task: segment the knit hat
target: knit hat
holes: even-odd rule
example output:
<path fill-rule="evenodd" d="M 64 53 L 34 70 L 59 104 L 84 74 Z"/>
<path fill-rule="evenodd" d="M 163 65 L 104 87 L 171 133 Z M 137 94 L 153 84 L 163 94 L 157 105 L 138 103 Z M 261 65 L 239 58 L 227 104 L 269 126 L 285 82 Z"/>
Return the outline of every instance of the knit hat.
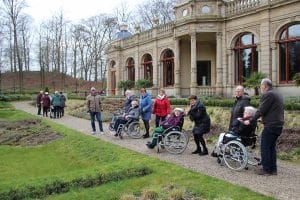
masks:
<path fill-rule="evenodd" d="M 174 111 L 179 110 L 177 111 L 183 112 L 183 109 L 182 108 L 178 108 L 178 107 L 174 109 Z"/>

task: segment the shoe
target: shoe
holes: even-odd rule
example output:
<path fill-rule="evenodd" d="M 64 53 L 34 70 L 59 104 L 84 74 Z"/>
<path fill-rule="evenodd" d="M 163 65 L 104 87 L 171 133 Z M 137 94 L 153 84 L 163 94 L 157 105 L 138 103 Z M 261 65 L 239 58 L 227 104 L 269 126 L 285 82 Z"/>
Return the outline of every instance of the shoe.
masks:
<path fill-rule="evenodd" d="M 202 152 L 201 150 L 197 149 L 191 153 L 194 154 L 198 154 Z"/>
<path fill-rule="evenodd" d="M 272 175 L 272 173 L 266 171 L 261 168 L 261 169 L 256 170 L 256 173 L 257 175 L 268 176 Z M 277 172 L 276 173 L 277 175 Z"/>
<path fill-rule="evenodd" d="M 119 134 L 117 132 L 113 135 L 116 137 L 118 137 Z"/>
<path fill-rule="evenodd" d="M 218 154 L 213 151 L 211 154 L 212 157 L 218 157 Z"/>
<path fill-rule="evenodd" d="M 152 143 L 147 143 L 146 145 L 149 149 L 153 149 L 154 147 L 150 144 Z"/>
<path fill-rule="evenodd" d="M 104 132 L 102 131 L 100 131 L 100 135 L 104 135 Z"/>
<path fill-rule="evenodd" d="M 94 135 L 96 134 L 96 131 L 92 131 L 91 134 Z"/>
<path fill-rule="evenodd" d="M 206 150 L 203 151 L 198 154 L 201 156 L 208 155 L 208 151 Z"/>
<path fill-rule="evenodd" d="M 145 138 L 149 138 L 150 137 L 149 134 L 144 134 L 143 136 L 144 140 Z"/>
<path fill-rule="evenodd" d="M 271 172 L 270 175 L 277 175 L 277 170 L 275 170 Z"/>

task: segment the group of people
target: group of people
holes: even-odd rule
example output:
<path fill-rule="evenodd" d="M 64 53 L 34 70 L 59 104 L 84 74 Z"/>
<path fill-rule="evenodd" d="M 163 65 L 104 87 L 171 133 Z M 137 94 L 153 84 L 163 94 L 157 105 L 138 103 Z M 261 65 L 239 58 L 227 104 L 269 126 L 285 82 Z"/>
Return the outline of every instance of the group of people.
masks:
<path fill-rule="evenodd" d="M 261 81 L 261 95 L 259 107 L 256 109 L 250 105 L 250 97 L 244 93 L 244 88 L 240 85 L 235 88 L 235 95 L 236 99 L 233 107 L 231 111 L 231 116 L 228 131 L 241 136 L 249 136 L 254 133 L 258 118 L 261 118 L 264 125 L 261 140 L 261 163 L 262 167 L 256 173 L 260 175 L 277 175 L 276 152 L 276 142 L 283 129 L 284 121 L 284 108 L 282 95 L 273 89 L 271 80 L 266 78 Z M 157 143 L 157 134 L 162 134 L 164 130 L 171 126 L 182 126 L 182 122 L 183 116 L 188 116 L 194 124 L 192 131 L 196 147 L 192 154 L 197 154 L 201 156 L 208 155 L 208 149 L 203 136 L 210 131 L 211 121 L 205 107 L 196 95 L 189 95 L 190 107 L 187 112 L 180 108 L 175 108 L 172 113 L 169 100 L 163 89 L 160 90 L 158 95 L 153 102 L 149 93 L 143 87 L 140 91 L 140 97 L 138 101 L 130 90 L 125 92 L 126 99 L 124 105 L 124 110 L 125 114 L 118 119 L 115 125 L 114 130 L 115 137 L 119 134 L 118 126 L 125 123 L 129 120 L 139 119 L 139 115 L 143 121 L 145 128 L 145 133 L 142 138 L 150 138 L 149 134 L 151 114 L 155 115 L 155 128 L 152 135 L 153 137 L 152 141 L 146 144 L 148 148 L 154 148 Z M 101 118 L 101 105 L 100 96 L 95 93 L 95 88 L 91 88 L 91 93 L 87 98 L 87 106 L 91 116 L 92 133 L 95 133 L 95 115 L 99 124 L 100 134 L 103 134 L 103 128 Z M 215 157 L 218 153 L 218 147 L 223 140 L 224 134 L 221 134 L 214 150 L 211 155 Z M 241 141 L 244 143 L 248 141 Z"/>
<path fill-rule="evenodd" d="M 38 115 L 43 115 L 44 117 L 48 117 L 48 112 L 50 112 L 50 118 L 60 118 L 65 115 L 64 114 L 65 103 L 67 99 L 66 99 L 65 95 L 61 92 L 55 91 L 54 95 L 52 96 L 50 96 L 48 92 L 40 91 L 41 92 L 37 95 L 36 102 L 38 109 Z M 41 112 L 42 110 L 42 114 Z"/>

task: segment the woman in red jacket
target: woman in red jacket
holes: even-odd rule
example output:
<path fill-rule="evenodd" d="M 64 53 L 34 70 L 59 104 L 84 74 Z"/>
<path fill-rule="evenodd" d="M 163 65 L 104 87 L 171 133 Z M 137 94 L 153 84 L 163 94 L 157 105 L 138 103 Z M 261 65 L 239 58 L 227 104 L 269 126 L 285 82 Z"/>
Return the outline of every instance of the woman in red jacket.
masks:
<path fill-rule="evenodd" d="M 168 98 L 165 93 L 165 90 L 161 89 L 160 89 L 159 93 L 154 102 L 153 109 L 152 113 L 156 115 L 156 121 L 155 119 L 156 125 L 156 127 L 159 127 L 160 122 L 165 121 L 166 118 L 171 111 L 170 107 L 170 103 Z"/>

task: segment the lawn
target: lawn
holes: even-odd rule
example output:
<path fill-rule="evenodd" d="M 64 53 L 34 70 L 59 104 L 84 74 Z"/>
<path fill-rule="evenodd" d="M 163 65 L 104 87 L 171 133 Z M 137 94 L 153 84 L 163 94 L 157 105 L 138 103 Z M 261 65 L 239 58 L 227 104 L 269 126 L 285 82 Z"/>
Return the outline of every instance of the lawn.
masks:
<path fill-rule="evenodd" d="M 0 200 L 2 195 L 6 195 L 5 197 L 13 196 L 13 193 L 22 194 L 27 198 L 68 199 L 130 199 L 133 195 L 137 196 L 152 197 L 155 199 L 174 199 L 179 196 L 188 196 L 197 197 L 203 199 L 273 199 L 251 191 L 246 188 L 231 184 L 224 181 L 185 169 L 176 165 L 131 151 L 90 136 L 87 136 L 75 131 L 53 123 L 49 121 L 45 120 L 40 123 L 50 127 L 64 137 L 60 139 L 43 145 L 22 147 L 18 146 L 0 145 Z M 13 121 L 34 118 L 34 116 L 18 111 L 11 109 L 0 109 L 0 120 Z M 47 195 L 47 191 L 52 195 Z"/>

